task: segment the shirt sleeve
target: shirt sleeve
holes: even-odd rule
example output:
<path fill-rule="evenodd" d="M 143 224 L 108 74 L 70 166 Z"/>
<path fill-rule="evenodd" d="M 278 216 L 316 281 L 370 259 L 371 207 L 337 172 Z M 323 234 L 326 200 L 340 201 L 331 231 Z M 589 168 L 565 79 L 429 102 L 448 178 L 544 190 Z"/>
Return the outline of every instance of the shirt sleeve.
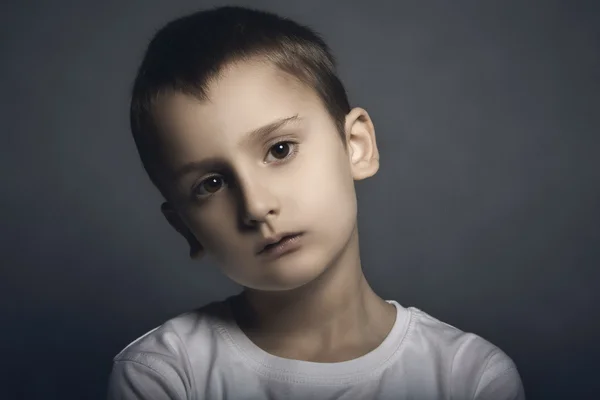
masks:
<path fill-rule="evenodd" d="M 145 354 L 139 354 L 129 357 L 115 360 L 110 376 L 108 388 L 108 400 L 183 400 L 187 398 L 185 394 L 186 392 L 184 383 L 178 373 L 167 364 L 156 358 Z"/>
<path fill-rule="evenodd" d="M 525 394 L 521 379 L 515 364 L 505 353 L 499 351 L 490 358 L 480 379 L 475 393 L 474 400 L 525 400 Z"/>

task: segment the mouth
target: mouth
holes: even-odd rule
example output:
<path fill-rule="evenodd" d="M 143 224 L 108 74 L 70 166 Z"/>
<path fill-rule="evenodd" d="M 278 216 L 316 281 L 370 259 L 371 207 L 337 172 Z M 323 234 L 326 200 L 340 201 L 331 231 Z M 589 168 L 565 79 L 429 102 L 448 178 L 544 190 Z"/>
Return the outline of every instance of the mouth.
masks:
<path fill-rule="evenodd" d="M 294 251 L 298 248 L 300 239 L 303 233 L 300 232 L 296 233 L 288 233 L 272 238 L 266 240 L 257 254 L 261 255 L 263 254 L 278 255 L 282 255 L 288 252 Z"/>

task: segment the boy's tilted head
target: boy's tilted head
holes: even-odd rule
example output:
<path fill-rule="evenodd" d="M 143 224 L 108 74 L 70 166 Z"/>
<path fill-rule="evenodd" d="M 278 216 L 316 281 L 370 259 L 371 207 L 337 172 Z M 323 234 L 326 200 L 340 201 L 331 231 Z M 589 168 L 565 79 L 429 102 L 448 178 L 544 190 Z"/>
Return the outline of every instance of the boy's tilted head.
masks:
<path fill-rule="evenodd" d="M 109 388 L 109 399 L 153 399 L 164 398 L 197 399 L 416 398 L 523 399 L 520 380 L 512 361 L 496 347 L 474 335 L 466 334 L 416 309 L 407 309 L 394 300 L 384 300 L 372 290 L 362 270 L 357 225 L 357 202 L 354 181 L 373 176 L 380 166 L 373 124 L 364 108 L 350 108 L 327 47 L 318 36 L 305 27 L 265 12 L 229 7 L 197 13 L 168 24 L 152 40 L 134 85 L 131 113 L 133 135 L 146 170 L 165 198 L 161 208 L 168 221 L 187 241 L 193 258 L 208 252 L 227 276 L 243 287 L 242 293 L 174 317 L 126 347 L 115 358 Z"/>
<path fill-rule="evenodd" d="M 134 138 L 146 171 L 166 199 L 162 209 L 171 224 L 188 241 L 192 257 L 206 252 L 213 256 L 226 275 L 239 284 L 251 289 L 273 291 L 294 289 L 314 280 L 334 265 L 358 262 L 357 211 L 354 181 L 374 175 L 379 166 L 373 126 L 367 112 L 360 108 L 350 109 L 344 88 L 336 75 L 333 58 L 323 41 L 310 29 L 268 13 L 233 7 L 226 7 L 197 13 L 170 23 L 157 34 L 150 44 L 135 81 L 131 106 L 131 124 Z"/>

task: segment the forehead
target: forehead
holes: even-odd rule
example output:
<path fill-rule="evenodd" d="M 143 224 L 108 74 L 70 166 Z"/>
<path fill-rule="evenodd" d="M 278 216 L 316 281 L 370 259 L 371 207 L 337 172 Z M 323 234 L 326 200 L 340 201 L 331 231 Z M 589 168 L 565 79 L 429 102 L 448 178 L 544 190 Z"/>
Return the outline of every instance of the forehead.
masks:
<path fill-rule="evenodd" d="M 212 156 L 229 145 L 239 142 L 246 133 L 279 119 L 298 115 L 303 122 L 325 111 L 319 98 L 312 89 L 270 64 L 262 62 L 249 62 L 235 64 L 225 68 L 217 79 L 208 86 L 208 100 L 201 101 L 193 97 L 177 93 L 166 96 L 158 105 L 156 112 L 163 133 L 162 142 L 168 149 L 167 153 L 175 156 L 171 161 L 176 164 L 192 161 L 203 156 Z"/>

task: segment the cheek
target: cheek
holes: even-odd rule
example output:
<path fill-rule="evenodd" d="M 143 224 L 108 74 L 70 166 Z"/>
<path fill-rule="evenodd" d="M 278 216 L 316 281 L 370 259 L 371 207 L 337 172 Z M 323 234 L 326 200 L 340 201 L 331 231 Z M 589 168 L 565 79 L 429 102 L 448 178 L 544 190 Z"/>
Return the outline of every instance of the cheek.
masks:
<path fill-rule="evenodd" d="M 295 192 L 299 210 L 302 214 L 311 216 L 311 220 L 315 222 L 339 224 L 341 219 L 356 216 L 356 200 L 354 188 L 354 184 L 346 155 L 331 151 L 326 154 L 319 155 L 316 160 L 308 160 L 304 163 L 295 180 L 296 184 Z"/>
<path fill-rule="evenodd" d="M 231 240 L 231 233 L 234 228 L 235 220 L 223 216 L 232 215 L 232 208 L 227 199 L 223 198 L 213 204 L 208 205 L 201 209 L 192 210 L 188 215 L 191 231 L 208 253 L 219 253 L 224 251 Z"/>

